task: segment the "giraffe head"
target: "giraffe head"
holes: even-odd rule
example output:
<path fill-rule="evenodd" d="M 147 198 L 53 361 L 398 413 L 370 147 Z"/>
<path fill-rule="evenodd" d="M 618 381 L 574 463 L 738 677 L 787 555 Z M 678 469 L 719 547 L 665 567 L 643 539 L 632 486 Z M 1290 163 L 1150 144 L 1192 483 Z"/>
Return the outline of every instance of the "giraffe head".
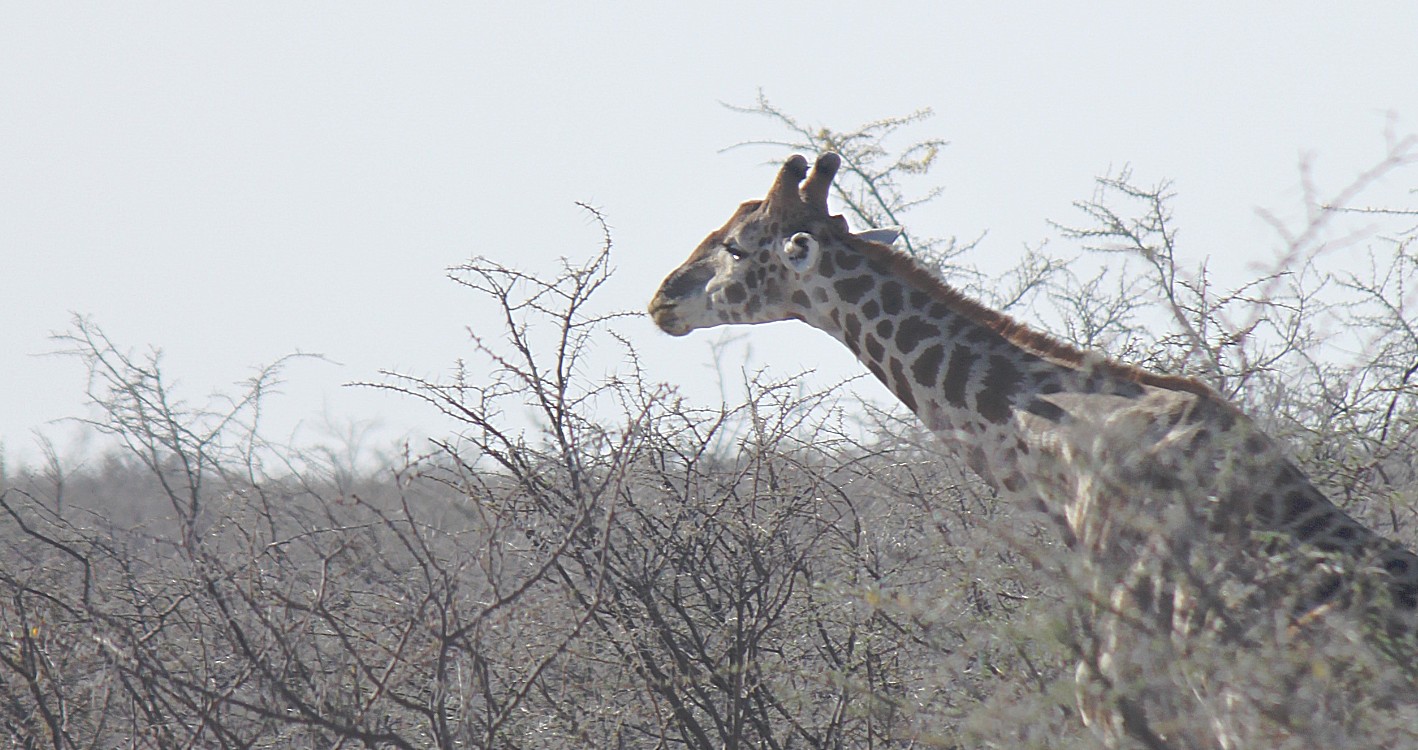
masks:
<path fill-rule="evenodd" d="M 809 170 L 806 158 L 795 154 L 783 164 L 766 198 L 741 204 L 727 223 L 704 239 L 686 261 L 665 279 L 649 305 L 650 316 L 662 330 L 678 337 L 697 329 L 735 323 L 760 323 L 803 318 L 811 306 L 809 288 L 821 283 L 822 271 L 819 266 L 823 246 L 850 234 L 844 217 L 829 214 L 826 197 L 842 160 L 834 153 L 824 153 Z M 895 229 L 876 229 L 853 236 L 857 239 L 888 244 L 900 233 Z"/>

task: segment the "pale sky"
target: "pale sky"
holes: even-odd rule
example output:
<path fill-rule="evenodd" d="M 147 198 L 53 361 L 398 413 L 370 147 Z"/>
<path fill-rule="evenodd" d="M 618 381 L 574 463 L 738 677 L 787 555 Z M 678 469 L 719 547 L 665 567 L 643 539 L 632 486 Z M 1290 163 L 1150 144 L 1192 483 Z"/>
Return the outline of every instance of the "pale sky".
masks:
<path fill-rule="evenodd" d="M 291 351 L 320 352 L 336 363 L 293 363 L 283 394 L 267 405 L 275 438 L 318 439 L 322 421 L 377 420 L 388 434 L 446 434 L 449 425 L 410 400 L 340 386 L 385 368 L 436 376 L 469 351 L 465 328 L 487 328 L 472 297 L 444 277 L 444 269 L 477 254 L 550 275 L 558 257 L 588 258 L 600 237 L 575 201 L 599 206 L 614 228 L 616 273 L 608 299 L 639 310 L 663 277 L 742 200 L 762 196 L 783 153 L 766 148 L 721 149 L 741 141 L 784 136 L 769 121 L 733 113 L 721 103 L 752 104 L 758 91 L 801 120 L 840 128 L 929 106 L 937 115 L 908 134 L 951 141 L 933 175 L 946 193 L 908 219 L 924 235 L 972 237 L 988 230 L 975 260 L 988 267 L 1052 236 L 1046 220 L 1073 220 L 1072 202 L 1090 197 L 1093 177 L 1128 163 L 1142 182 L 1174 179 L 1183 254 L 1263 263 L 1279 244 L 1254 211 L 1298 208 L 1299 158 L 1310 153 L 1320 187 L 1337 188 L 1383 155 L 1385 130 L 1418 133 L 1418 2 L 1135 3 L 757 2 L 730 3 L 102 3 L 6 2 L 0 11 L 0 438 L 11 461 L 35 456 L 35 429 L 63 442 L 71 429 L 53 420 L 83 415 L 83 370 L 75 360 L 42 356 L 75 312 L 89 315 L 119 343 L 163 348 L 168 372 L 195 401 Z M 642 318 L 623 322 L 619 330 L 639 347 L 651 379 L 682 383 L 691 397 L 712 401 L 712 331 L 671 340 Z M 826 380 L 857 372 L 850 354 L 797 323 L 751 330 L 751 356 L 785 375 L 810 367 Z M 1377 186 L 1401 195 L 1412 183 Z"/>

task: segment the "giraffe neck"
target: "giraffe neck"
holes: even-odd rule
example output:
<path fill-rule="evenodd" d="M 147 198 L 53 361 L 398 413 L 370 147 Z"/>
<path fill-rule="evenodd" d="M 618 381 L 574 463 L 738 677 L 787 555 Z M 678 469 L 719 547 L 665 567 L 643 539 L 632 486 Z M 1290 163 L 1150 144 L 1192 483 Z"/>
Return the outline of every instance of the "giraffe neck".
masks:
<path fill-rule="evenodd" d="M 1418 601 L 1418 556 L 1362 525 L 1325 498 L 1266 435 L 1203 385 L 1185 378 L 1154 375 L 1088 355 L 1028 331 L 948 289 L 902 255 L 833 247 L 824 249 L 821 279 L 807 293 L 802 319 L 841 341 L 871 372 L 984 479 L 1001 492 L 1031 497 L 1098 561 L 1117 555 L 1131 561 L 1131 551 L 1111 537 L 1122 527 L 1099 502 L 1129 501 L 1136 515 L 1157 512 L 1149 503 L 1179 501 L 1178 489 L 1225 502 L 1237 523 L 1285 532 L 1320 549 L 1368 558 L 1387 572 L 1394 601 L 1411 628 Z M 1078 485 L 1081 475 L 1102 465 L 1138 492 L 1117 497 Z M 1078 405 L 1081 398 L 1094 404 L 1089 410 L 1064 412 L 1059 403 Z M 1040 457 L 1051 454 L 1065 465 Z"/>
<path fill-rule="evenodd" d="M 1097 386 L 1105 381 L 1082 370 L 1054 362 L 1015 343 L 999 330 L 998 320 L 982 319 L 975 314 L 980 309 L 937 283 L 924 283 L 925 271 L 903 274 L 888 255 L 872 256 L 851 249 L 825 248 L 822 263 L 826 272 L 809 295 L 812 303 L 803 320 L 838 339 L 929 428 L 966 457 L 972 468 L 1001 490 L 1016 491 L 1024 482 L 1017 457 L 1030 450 L 1013 417 L 1020 408 L 1046 418 L 1056 417 L 1059 408 L 1037 399 L 1037 395 Z"/>
<path fill-rule="evenodd" d="M 977 422 L 1002 423 L 1008 419 L 1015 400 L 1025 396 L 1043 362 L 1011 346 L 1000 335 L 939 303 L 931 303 L 925 293 L 908 287 L 888 276 L 871 280 L 873 291 L 854 303 L 847 297 L 825 309 L 821 318 L 811 322 L 843 343 L 898 399 L 934 429 Z M 868 274 L 852 277 L 844 286 L 868 286 Z"/>

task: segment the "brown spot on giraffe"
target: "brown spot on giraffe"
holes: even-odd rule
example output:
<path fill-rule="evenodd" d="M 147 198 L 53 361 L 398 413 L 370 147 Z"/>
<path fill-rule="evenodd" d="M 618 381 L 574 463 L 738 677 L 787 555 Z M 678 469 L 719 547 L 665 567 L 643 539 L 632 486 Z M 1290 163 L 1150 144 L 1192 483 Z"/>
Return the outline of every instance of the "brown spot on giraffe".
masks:
<path fill-rule="evenodd" d="M 902 286 L 898 281 L 888 280 L 881 285 L 880 294 L 882 308 L 886 314 L 894 316 L 900 314 L 904 306 L 904 298 Z"/>
<path fill-rule="evenodd" d="M 856 314 L 852 312 L 848 312 L 844 317 L 843 322 L 843 327 L 844 333 L 848 341 L 859 341 L 862 332 L 860 322 Z"/>
<path fill-rule="evenodd" d="M 927 388 L 934 387 L 944 358 L 944 343 L 934 343 L 923 350 L 912 365 L 912 374 L 916 383 Z"/>
<path fill-rule="evenodd" d="M 1013 398 L 1022 379 L 1022 373 L 1008 357 L 996 354 L 990 357 L 989 366 L 985 378 L 987 386 L 976 395 L 977 411 L 987 420 L 994 423 L 1003 423 L 1010 417 Z"/>
<path fill-rule="evenodd" d="M 838 280 L 833 285 L 839 299 L 850 304 L 856 304 L 874 286 L 875 282 L 873 278 L 867 275 L 862 275 Z"/>
<path fill-rule="evenodd" d="M 885 353 L 885 347 L 877 337 L 868 333 L 865 337 L 865 348 L 868 355 L 873 361 L 880 362 L 883 360 Z"/>
<path fill-rule="evenodd" d="M 881 308 L 878 302 L 874 299 L 869 299 L 862 304 L 861 309 L 864 320 L 869 321 L 875 321 L 881 314 Z"/>
<path fill-rule="evenodd" d="M 906 375 L 905 370 L 900 359 L 892 358 L 890 362 L 892 378 L 891 387 L 896 396 L 913 412 L 917 410 L 917 403 L 910 379 Z"/>
<path fill-rule="evenodd" d="M 835 263 L 841 270 L 852 271 L 861 266 L 864 261 L 864 256 L 849 250 L 840 250 L 834 254 Z"/>
<path fill-rule="evenodd" d="M 939 327 L 916 316 L 910 316 L 900 322 L 895 339 L 898 350 L 904 354 L 909 354 L 914 351 L 921 342 L 939 337 L 940 333 Z"/>
<path fill-rule="evenodd" d="M 943 394 L 948 403 L 958 408 L 965 408 L 967 404 L 966 391 L 968 383 L 974 363 L 980 358 L 979 354 L 964 344 L 957 344 L 952 351 L 942 387 Z"/>

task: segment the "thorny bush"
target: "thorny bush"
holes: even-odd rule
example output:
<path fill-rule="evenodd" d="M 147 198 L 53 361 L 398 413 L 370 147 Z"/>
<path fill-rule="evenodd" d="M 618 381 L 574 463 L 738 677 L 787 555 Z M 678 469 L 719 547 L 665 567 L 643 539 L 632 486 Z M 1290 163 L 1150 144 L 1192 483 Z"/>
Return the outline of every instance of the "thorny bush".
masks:
<path fill-rule="evenodd" d="M 261 440 L 258 412 L 283 363 L 261 371 L 233 397 L 199 409 L 174 395 L 158 355 L 127 352 L 83 318 L 63 338 L 89 369 L 96 428 L 116 437 L 123 449 L 81 468 L 0 473 L 0 721 L 13 746 L 66 748 L 291 747 L 490 748 L 1093 747 L 1074 710 L 1073 661 L 1090 640 L 1058 533 L 1047 519 L 1001 502 L 902 411 L 844 400 L 837 389 L 805 393 L 794 378 L 749 377 L 743 402 L 705 408 L 654 382 L 597 294 L 612 271 L 609 233 L 598 253 L 549 279 L 478 258 L 449 275 L 498 311 L 497 324 L 470 332 L 474 356 L 445 381 L 389 373 L 370 385 L 425 401 L 457 425 L 450 435 L 358 477 L 334 462 Z M 1310 226 L 1287 232 L 1284 265 L 1229 292 L 1181 262 L 1166 184 L 1142 188 L 1126 173 L 1106 178 L 1063 239 L 1125 259 L 1088 276 L 1040 248 L 988 288 L 962 264 L 972 244 L 906 234 L 911 250 L 996 305 L 1034 314 L 1060 336 L 1152 366 L 1202 377 L 1260 416 L 1340 505 L 1395 539 L 1413 544 L 1418 500 L 1414 472 L 1418 344 L 1412 321 L 1413 228 L 1375 236 L 1367 270 L 1335 269 L 1323 227 L 1342 205 L 1313 213 Z M 1194 651 L 1170 669 L 1179 692 L 1224 680 L 1247 747 L 1415 745 L 1413 667 L 1364 641 L 1355 624 L 1300 652 L 1278 636 L 1243 652 Z M 929 170 L 942 141 L 922 141 L 893 156 L 885 140 L 926 113 L 842 132 L 805 127 L 762 100 L 752 109 L 787 127 L 795 150 L 838 149 L 849 165 L 840 186 L 850 220 L 860 225 L 904 224 L 916 204 L 901 186 Z M 606 378 L 585 375 L 611 349 L 622 364 Z M 1395 142 L 1384 169 L 1411 161 L 1412 143 Z M 1349 330 L 1359 345 L 1334 350 L 1323 331 Z"/>

